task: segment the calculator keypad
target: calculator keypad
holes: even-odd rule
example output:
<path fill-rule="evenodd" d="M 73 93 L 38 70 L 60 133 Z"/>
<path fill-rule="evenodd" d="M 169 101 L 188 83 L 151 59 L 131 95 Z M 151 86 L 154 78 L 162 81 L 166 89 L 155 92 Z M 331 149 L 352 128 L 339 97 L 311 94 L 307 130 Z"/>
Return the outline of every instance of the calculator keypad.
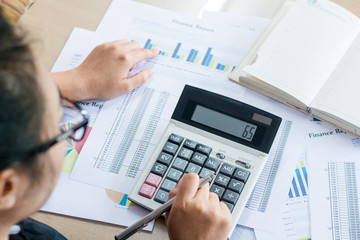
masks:
<path fill-rule="evenodd" d="M 219 199 L 226 204 L 231 211 L 232 211 L 249 177 L 250 172 L 230 164 L 224 163 L 220 160 L 208 156 L 213 149 L 210 147 L 174 134 L 171 134 L 168 139 L 163 148 L 141 188 L 138 194 L 160 203 L 166 202 L 169 196 L 169 192 L 174 188 L 182 176 L 191 172 L 198 174 L 202 178 L 214 173 L 218 173 L 213 183 L 210 187 L 210 191 L 218 195 Z"/>

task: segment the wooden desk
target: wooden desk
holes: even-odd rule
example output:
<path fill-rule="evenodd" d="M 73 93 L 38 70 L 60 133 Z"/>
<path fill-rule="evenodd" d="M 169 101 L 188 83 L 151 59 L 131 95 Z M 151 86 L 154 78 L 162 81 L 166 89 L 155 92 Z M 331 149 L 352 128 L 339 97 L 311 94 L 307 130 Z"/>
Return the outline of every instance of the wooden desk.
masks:
<path fill-rule="evenodd" d="M 27 28 L 37 43 L 37 49 L 44 58 L 46 66 L 50 70 L 63 47 L 74 26 L 91 30 L 95 30 L 106 10 L 111 2 L 111 0 L 37 0 L 35 5 L 29 11 L 20 21 L 20 24 Z M 61 232 L 69 239 L 81 240 L 86 239 L 113 239 L 114 234 L 120 232 L 123 227 L 87 220 L 40 212 L 33 215 L 34 218 L 48 224 Z M 168 239 L 165 224 L 163 219 L 157 219 L 153 233 L 142 232 L 136 235 L 131 239 Z M 352 0 L 335 0 L 333 1 L 349 9 L 358 16 L 360 16 L 360 2 Z M 269 1 L 264 0 L 264 4 Z"/>

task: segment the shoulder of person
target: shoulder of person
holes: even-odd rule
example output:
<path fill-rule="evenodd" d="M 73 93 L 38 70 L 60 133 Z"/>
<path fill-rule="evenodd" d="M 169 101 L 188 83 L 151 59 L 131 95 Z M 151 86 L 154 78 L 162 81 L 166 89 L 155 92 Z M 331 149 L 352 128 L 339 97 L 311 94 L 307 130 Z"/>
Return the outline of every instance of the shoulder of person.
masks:
<path fill-rule="evenodd" d="M 47 225 L 35 220 L 30 218 L 26 218 L 20 222 L 12 228 L 14 231 L 10 232 L 9 236 L 9 240 L 29 240 L 33 239 L 40 240 L 46 240 L 50 239 L 55 240 L 67 240 L 64 236 L 54 229 Z"/>

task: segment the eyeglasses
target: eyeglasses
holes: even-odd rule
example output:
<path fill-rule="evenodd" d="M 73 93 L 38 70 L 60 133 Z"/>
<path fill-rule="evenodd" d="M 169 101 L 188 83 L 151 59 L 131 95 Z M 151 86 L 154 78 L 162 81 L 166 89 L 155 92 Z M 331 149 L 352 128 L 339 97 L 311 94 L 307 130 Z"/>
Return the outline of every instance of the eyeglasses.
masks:
<path fill-rule="evenodd" d="M 68 138 L 78 141 L 82 140 L 85 134 L 86 128 L 88 124 L 89 120 L 89 115 L 87 111 L 80 108 L 80 106 L 75 102 L 62 98 L 61 102 L 63 106 L 63 116 L 62 121 L 67 123 L 60 125 L 61 134 L 54 138 L 30 150 L 26 156 L 26 157 L 30 157 L 35 155 L 47 151 L 51 147 L 57 143 Z"/>
<path fill-rule="evenodd" d="M 15 155 L 9 156 L 9 159 L 5 159 L 2 161 L 0 161 L 0 170 L 8 168 L 13 167 L 40 153 L 47 151 L 51 147 L 57 143 L 68 138 L 78 141 L 82 140 L 85 134 L 86 130 L 89 120 L 89 115 L 87 111 L 81 109 L 76 102 L 73 102 L 63 98 L 62 97 L 61 102 L 63 106 L 63 117 L 62 122 L 67 122 L 60 125 L 61 134 L 52 139 L 29 150 L 19 153 Z"/>

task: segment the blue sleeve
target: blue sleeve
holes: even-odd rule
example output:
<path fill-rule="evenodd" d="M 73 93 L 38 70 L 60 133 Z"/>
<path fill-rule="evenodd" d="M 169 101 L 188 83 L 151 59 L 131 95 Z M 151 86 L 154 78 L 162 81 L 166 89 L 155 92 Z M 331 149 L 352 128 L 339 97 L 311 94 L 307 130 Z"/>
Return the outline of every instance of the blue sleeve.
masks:
<path fill-rule="evenodd" d="M 30 218 L 27 218 L 17 224 L 19 227 L 20 225 L 21 231 L 17 234 L 13 235 L 9 235 L 9 239 L 12 240 L 47 240 L 51 239 L 52 240 L 66 240 L 66 238 L 61 234 L 57 231 L 49 226 Z"/>

